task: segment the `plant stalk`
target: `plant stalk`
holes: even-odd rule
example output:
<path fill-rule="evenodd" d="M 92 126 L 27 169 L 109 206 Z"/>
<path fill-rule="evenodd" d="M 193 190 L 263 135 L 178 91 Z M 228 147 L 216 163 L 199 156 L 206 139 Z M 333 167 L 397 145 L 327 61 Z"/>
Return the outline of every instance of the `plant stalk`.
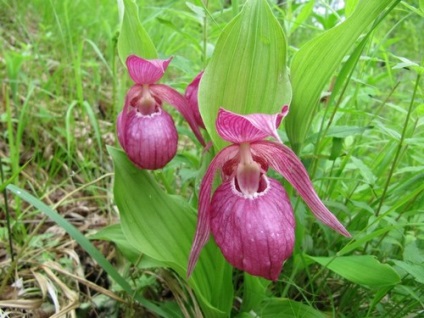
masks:
<path fill-rule="evenodd" d="M 375 216 L 378 217 L 384 202 L 385 196 L 386 198 L 388 188 L 399 158 L 404 145 L 403 145 L 410 117 L 415 100 L 415 98 L 419 83 L 421 75 L 417 74 L 415 85 L 409 106 L 407 115 L 405 119 L 401 136 L 395 155 L 395 157 L 392 163 L 388 177 L 385 184 L 383 192 L 380 199 L 379 204 L 375 213 Z"/>

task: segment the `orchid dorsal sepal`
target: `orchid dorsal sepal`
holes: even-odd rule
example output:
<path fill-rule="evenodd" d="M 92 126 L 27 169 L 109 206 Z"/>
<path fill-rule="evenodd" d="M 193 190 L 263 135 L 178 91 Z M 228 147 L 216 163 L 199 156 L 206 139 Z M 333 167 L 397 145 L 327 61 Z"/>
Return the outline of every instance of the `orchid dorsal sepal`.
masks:
<path fill-rule="evenodd" d="M 265 139 L 267 137 L 272 137 L 281 142 L 281 140 L 278 134 L 278 128 L 282 120 L 288 113 L 289 108 L 288 105 L 284 105 L 281 110 L 281 111 L 275 114 L 258 114 L 242 115 L 234 113 L 223 108 L 219 109 L 216 125 L 217 131 L 221 138 L 232 143 L 253 142 Z"/>
<path fill-rule="evenodd" d="M 127 68 L 130 76 L 133 81 L 137 84 L 153 84 L 162 78 L 167 68 L 173 57 L 164 60 L 160 59 L 154 59 L 152 60 L 144 59 L 135 55 L 130 55 L 126 61 Z"/>

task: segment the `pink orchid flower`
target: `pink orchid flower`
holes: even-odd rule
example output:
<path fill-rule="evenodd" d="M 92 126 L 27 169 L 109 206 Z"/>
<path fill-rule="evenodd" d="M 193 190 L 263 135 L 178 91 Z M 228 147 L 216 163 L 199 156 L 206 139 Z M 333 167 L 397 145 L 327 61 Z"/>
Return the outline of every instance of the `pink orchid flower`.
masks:
<path fill-rule="evenodd" d="M 117 123 L 118 140 L 131 161 L 137 166 L 143 169 L 158 169 L 163 167 L 175 156 L 177 149 L 178 136 L 173 119 L 161 106 L 164 102 L 176 108 L 189 124 L 195 135 L 201 144 L 206 145 L 198 127 L 193 113 L 184 97 L 175 90 L 168 86 L 156 83 L 164 74 L 172 58 L 165 60 L 148 60 L 132 55 L 127 58 L 126 63 L 130 77 L 135 83 L 127 93 L 123 110 L 118 116 Z"/>
<path fill-rule="evenodd" d="M 289 197 L 280 183 L 266 175 L 269 166 L 289 181 L 319 220 L 348 238 L 349 233 L 337 219 L 324 205 L 315 191 L 306 170 L 300 160 L 289 148 L 282 144 L 276 129 L 288 112 L 288 106 L 284 106 L 281 112 L 273 115 L 261 114 L 239 115 L 220 108 L 215 126 L 221 137 L 232 144 L 221 150 L 212 161 L 203 179 L 200 187 L 198 220 L 196 232 L 188 263 L 188 277 L 192 273 L 200 253 L 212 233 L 216 242 L 227 261 L 235 267 L 251 274 L 273 280 L 277 280 L 284 262 L 292 254 L 295 236 L 295 221 Z M 212 195 L 212 186 L 217 171 L 221 172 L 222 182 Z M 274 137 L 278 142 L 263 140 L 270 136 Z"/>
<path fill-rule="evenodd" d="M 201 72 L 200 72 L 188 86 L 185 92 L 185 96 L 192 111 L 194 115 L 196 122 L 198 126 L 204 129 L 205 127 L 204 123 L 202 119 L 199 111 L 198 100 L 198 93 L 200 81 L 203 75 L 203 71 Z"/>

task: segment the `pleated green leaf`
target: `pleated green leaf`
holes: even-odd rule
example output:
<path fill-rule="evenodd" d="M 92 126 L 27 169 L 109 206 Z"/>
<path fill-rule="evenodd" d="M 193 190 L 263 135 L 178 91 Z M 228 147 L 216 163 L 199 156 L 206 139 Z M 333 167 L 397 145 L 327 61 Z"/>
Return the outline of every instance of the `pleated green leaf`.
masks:
<path fill-rule="evenodd" d="M 282 105 L 290 103 L 291 97 L 291 89 L 286 66 L 286 39 L 281 27 L 275 18 L 266 0 L 247 0 L 240 14 L 233 19 L 222 32 L 216 45 L 215 50 L 209 64 L 206 69 L 200 84 L 199 95 L 199 106 L 206 128 L 218 150 L 223 147 L 224 143 L 217 134 L 215 128 L 215 122 L 219 106 L 235 112 L 244 114 L 253 113 L 275 113 L 281 110 Z"/>
<path fill-rule="evenodd" d="M 152 41 L 140 22 L 138 12 L 138 8 L 134 1 L 135 0 L 123 0 L 124 10 L 118 41 L 118 53 L 121 60 L 124 65 L 126 60 L 129 55 L 134 54 L 147 59 L 152 59 L 157 57 L 156 49 Z"/>
<path fill-rule="evenodd" d="M 308 42 L 300 48 L 298 52 L 294 55 L 291 65 L 291 77 L 293 92 L 293 98 L 289 114 L 285 120 L 286 131 L 291 143 L 293 149 L 298 153 L 305 138 L 317 109 L 321 94 L 344 57 L 349 51 L 358 38 L 378 17 L 387 7 L 396 3 L 400 0 L 381 0 L 379 1 L 361 1 L 357 4 L 354 12 L 342 23 Z"/>
<path fill-rule="evenodd" d="M 112 148 L 107 148 L 113 159 L 115 170 L 114 197 L 120 212 L 122 229 L 129 243 L 139 250 L 140 252 L 174 270 L 183 278 L 185 278 L 189 254 L 195 231 L 196 221 L 196 215 L 194 210 L 188 203 L 178 196 L 172 196 L 165 193 L 147 171 L 137 169 L 122 151 Z M 224 259 L 216 244 L 211 240 L 203 250 L 196 268 L 188 283 L 193 288 L 206 317 L 227 317 L 231 307 L 233 298 L 232 269 Z"/>
<path fill-rule="evenodd" d="M 389 265 L 380 263 L 374 256 L 368 255 L 357 255 L 353 256 L 329 257 L 317 257 L 307 256 L 307 257 L 352 282 L 372 288 L 377 288 L 394 285 L 400 283 L 400 278 L 397 272 Z"/>

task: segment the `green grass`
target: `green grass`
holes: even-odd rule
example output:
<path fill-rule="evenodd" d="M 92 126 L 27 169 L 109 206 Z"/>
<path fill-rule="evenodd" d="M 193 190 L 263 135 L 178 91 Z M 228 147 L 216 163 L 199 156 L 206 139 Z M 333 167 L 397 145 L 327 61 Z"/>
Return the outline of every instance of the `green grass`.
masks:
<path fill-rule="evenodd" d="M 342 220 L 354 237 L 350 242 L 316 223 L 300 201 L 295 204 L 299 237 L 296 248 L 307 254 L 315 256 L 354 255 L 373 255 L 382 263 L 390 265 L 401 277 L 400 283 L 376 289 L 354 283 L 302 257 L 289 258 L 279 281 L 270 285 L 268 294 L 302 302 L 335 317 L 420 317 L 424 309 L 424 213 L 424 91 L 420 70 L 405 59 L 423 66 L 424 21 L 407 6 L 398 5 L 370 36 L 358 59 L 351 58 L 337 70 L 335 77 L 345 77 L 335 96 L 322 101 L 301 155 L 319 193 L 331 210 Z M 105 145 L 116 145 L 115 120 L 130 82 L 117 56 L 118 9 L 115 1 L 60 1 L 48 0 L 18 1 L 0 0 L 0 75 L 1 127 L 0 150 L 3 173 L 1 190 L 10 183 L 28 191 L 53 208 L 86 235 L 118 221 L 119 217 L 113 204 L 111 189 L 113 167 Z M 0 294 L 6 302 L 14 281 L 21 277 L 25 283 L 23 298 L 50 303 L 53 296 L 43 297 L 40 285 L 43 277 L 54 280 L 41 266 L 45 261 L 55 261 L 70 273 L 79 271 L 88 276 L 89 257 L 63 234 L 35 208 L 8 192 L 7 197 L 11 234 L 7 231 L 5 199 L 0 200 L 0 247 L 8 252 L 1 254 Z M 234 0 L 232 8 L 224 1 L 209 1 L 207 15 L 202 10 L 202 1 L 173 1 L 169 0 L 153 1 L 139 1 L 140 16 L 161 57 L 175 56 L 164 81 L 181 91 L 206 64 L 223 27 L 239 10 Z M 115 303 L 108 307 L 128 316 L 139 309 L 135 303 L 144 297 L 158 304 L 171 316 L 176 317 L 184 306 L 198 309 L 186 284 L 172 272 L 165 274 L 129 263 L 119 254 L 106 254 L 111 245 L 106 246 L 105 254 L 138 293 L 135 297 L 113 283 L 102 285 L 125 299 L 127 307 Z M 290 57 L 307 40 L 336 24 L 345 15 L 344 10 L 332 10 L 329 4 L 325 14 L 307 10 L 292 1 L 288 1 L 289 8 L 273 7 L 288 36 Z M 164 169 L 153 174 L 169 193 L 182 195 L 195 205 L 201 152 L 189 138 L 183 138 L 178 156 Z M 55 273 L 64 284 L 80 292 L 80 302 L 86 304 L 97 299 L 96 291 L 89 293 L 68 276 Z M 67 300 L 66 289 L 56 282 L 58 299 L 63 306 Z M 185 134 L 189 129 L 173 111 L 179 131 Z M 52 233 L 56 241 L 47 244 L 44 240 L 46 233 Z M 13 241 L 14 262 L 10 259 L 9 238 Z M 96 276 L 101 277 L 104 268 L 94 265 Z M 28 310 L 20 310 L 21 316 L 34 310 L 35 303 Z M 14 307 L 0 306 L 0 314 Z M 317 6 L 331 1 L 315 1 Z M 418 1 L 411 1 L 411 5 L 418 8 Z M 242 285 L 241 275 L 234 279 Z M 170 289 L 175 294 L 164 296 Z M 243 297 L 241 287 L 237 296 Z"/>

